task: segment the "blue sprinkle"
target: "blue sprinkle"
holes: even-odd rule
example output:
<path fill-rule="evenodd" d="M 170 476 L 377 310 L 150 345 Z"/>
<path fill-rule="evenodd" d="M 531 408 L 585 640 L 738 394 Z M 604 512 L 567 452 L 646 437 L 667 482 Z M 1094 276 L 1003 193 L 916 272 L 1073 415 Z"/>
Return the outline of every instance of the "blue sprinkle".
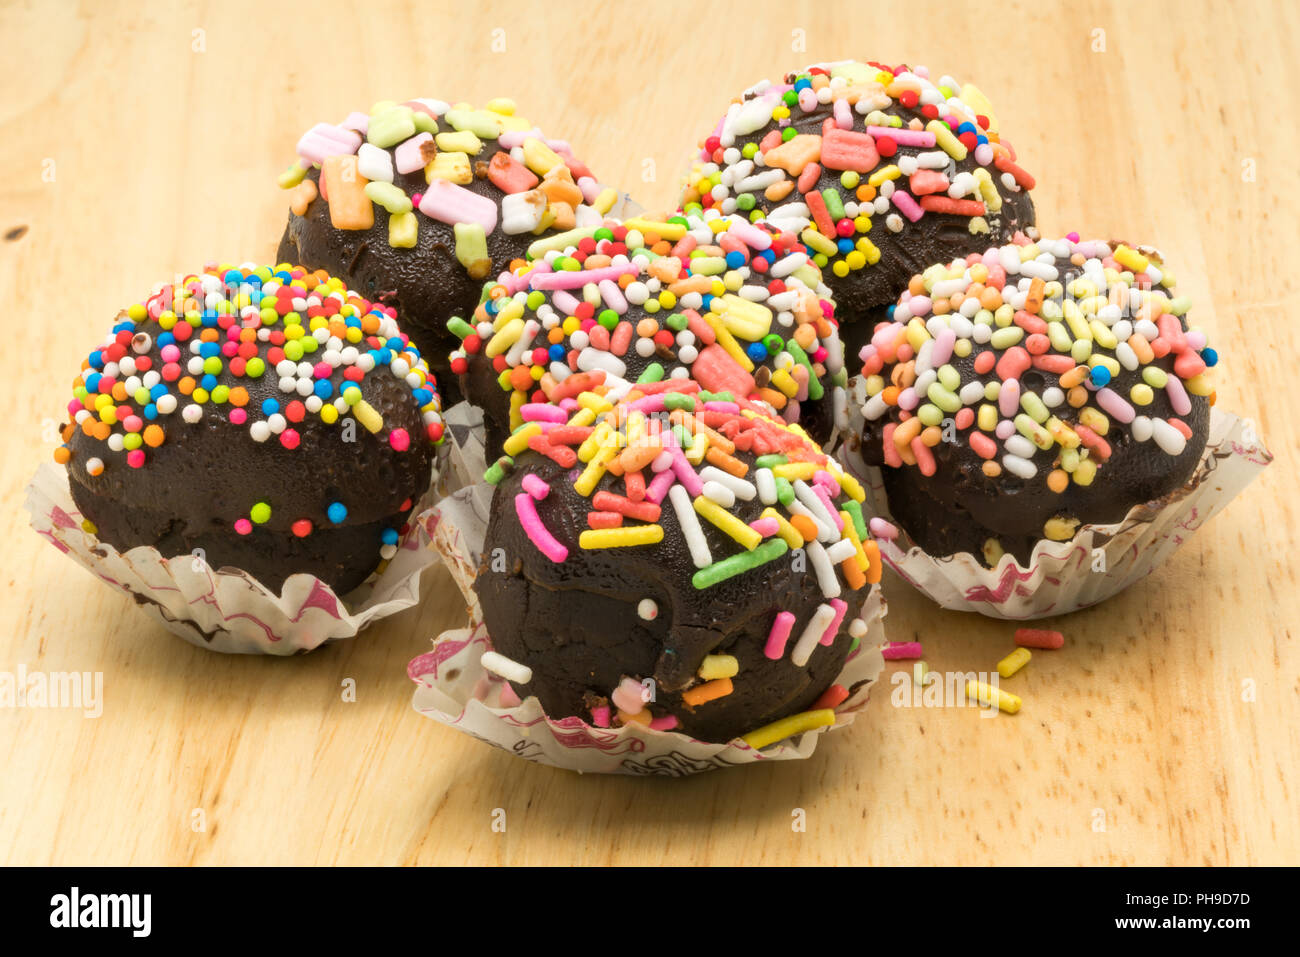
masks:
<path fill-rule="evenodd" d="M 96 372 L 89 374 L 86 378 L 85 383 L 87 391 L 91 393 L 96 393 L 102 377 L 100 373 Z"/>
<path fill-rule="evenodd" d="M 565 346 L 561 344 L 553 344 L 549 350 L 549 358 L 553 361 L 563 361 L 566 354 Z"/>
<path fill-rule="evenodd" d="M 1201 356 L 1207 367 L 1212 367 L 1216 365 L 1219 359 L 1217 351 L 1208 347 L 1202 351 Z"/>
<path fill-rule="evenodd" d="M 200 357 L 207 358 L 220 355 L 221 348 L 219 344 L 214 342 L 203 342 L 200 346 Z"/>
<path fill-rule="evenodd" d="M 262 404 L 262 411 L 264 415 L 269 416 L 273 415 L 279 412 L 280 408 L 280 403 L 275 398 L 266 398 Z"/>
<path fill-rule="evenodd" d="M 89 355 L 89 363 L 93 369 L 102 369 L 104 365 L 104 361 L 102 351 L 96 350 Z"/>
<path fill-rule="evenodd" d="M 315 382 L 314 389 L 314 393 L 323 400 L 331 398 L 333 394 L 333 386 L 329 379 L 320 379 Z"/>
<path fill-rule="evenodd" d="M 1111 380 L 1111 372 L 1104 366 L 1098 365 L 1091 370 L 1091 380 L 1094 386 L 1098 388 L 1102 388 L 1108 385 Z"/>
<path fill-rule="evenodd" d="M 167 393 L 168 389 L 166 385 L 162 383 L 156 383 L 150 390 L 151 399 L 156 400 Z"/>
<path fill-rule="evenodd" d="M 151 420 L 156 419 L 158 415 L 157 407 L 154 403 L 149 403 L 144 407 L 143 412 L 144 417 Z"/>
<path fill-rule="evenodd" d="M 396 545 L 399 537 L 396 529 L 388 528 L 381 533 L 381 540 L 384 545 Z"/>
<path fill-rule="evenodd" d="M 767 350 L 765 346 L 762 342 L 754 342 L 747 347 L 746 353 L 751 360 L 755 362 L 762 362 L 767 356 Z"/>
<path fill-rule="evenodd" d="M 330 521 L 335 524 L 340 524 L 346 519 L 348 512 L 346 507 L 340 502 L 335 502 L 328 505 L 327 514 Z"/>
<path fill-rule="evenodd" d="M 847 254 L 853 251 L 854 247 L 854 243 L 852 239 L 843 237 L 837 240 L 837 248 L 840 254 Z"/>
<path fill-rule="evenodd" d="M 200 386 L 210 393 L 219 383 L 217 376 L 213 374 L 205 374 L 200 381 Z"/>
<path fill-rule="evenodd" d="M 729 269 L 737 269 L 745 264 L 745 254 L 739 251 L 733 251 L 726 254 L 726 263 Z"/>

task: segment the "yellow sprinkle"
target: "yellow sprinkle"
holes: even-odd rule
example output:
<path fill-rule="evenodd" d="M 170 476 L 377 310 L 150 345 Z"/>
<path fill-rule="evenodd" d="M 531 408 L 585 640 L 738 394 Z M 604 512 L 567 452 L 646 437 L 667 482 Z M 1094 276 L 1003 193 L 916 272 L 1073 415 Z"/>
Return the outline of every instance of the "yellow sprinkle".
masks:
<path fill-rule="evenodd" d="M 606 529 L 590 529 L 582 531 L 579 541 L 580 546 L 585 549 L 592 549 L 616 547 L 626 547 L 659 543 L 663 540 L 664 532 L 662 525 L 653 524 L 648 525 Z"/>
<path fill-rule="evenodd" d="M 1031 653 L 1028 648 L 1018 647 L 999 662 L 996 667 L 1000 677 L 1009 678 L 1026 665 L 1031 660 Z"/>
<path fill-rule="evenodd" d="M 839 483 L 842 489 L 855 501 L 860 503 L 864 501 L 866 496 L 865 491 L 855 477 L 837 469 L 831 469 L 832 474 Z"/>
<path fill-rule="evenodd" d="M 718 344 L 747 372 L 753 372 L 755 367 L 752 361 L 740 346 L 717 314 L 711 311 L 704 314 L 704 318 L 716 334 Z"/>
<path fill-rule="evenodd" d="M 380 413 L 371 406 L 363 399 L 351 408 L 355 417 L 370 433 L 378 433 L 383 427 L 384 421 Z"/>
<path fill-rule="evenodd" d="M 389 222 L 389 233 L 388 240 L 391 247 L 398 248 L 412 248 L 416 246 L 418 235 L 418 224 L 415 214 L 409 210 L 401 213 L 391 214 Z"/>
<path fill-rule="evenodd" d="M 743 547 L 751 551 L 762 542 L 762 536 L 732 514 L 711 500 L 701 495 L 694 498 L 694 507 L 697 512 Z"/>
<path fill-rule="evenodd" d="M 1009 714 L 1017 713 L 1021 706 L 1021 699 L 998 688 L 994 688 L 985 683 L 969 679 L 966 683 L 966 698 L 974 699 L 986 707 L 996 705 L 999 710 Z"/>
<path fill-rule="evenodd" d="M 543 176 L 552 169 L 563 164 L 562 158 L 553 150 L 536 137 L 528 137 L 522 144 L 525 165 L 539 176 Z"/>
<path fill-rule="evenodd" d="M 815 463 L 807 462 L 791 462 L 772 466 L 772 471 L 775 477 L 782 477 L 792 481 L 800 479 L 807 481 L 814 478 L 818 467 Z"/>
<path fill-rule="evenodd" d="M 742 740 L 750 747 L 759 750 L 771 744 L 804 732 L 833 725 L 835 721 L 834 711 L 830 709 L 802 712 L 777 721 L 742 736 Z"/>
<path fill-rule="evenodd" d="M 577 401 L 582 408 L 591 410 L 597 415 L 607 412 L 613 408 L 612 404 L 603 397 L 593 392 L 587 391 L 579 394 Z"/>
<path fill-rule="evenodd" d="M 473 182 L 473 171 L 468 155 L 462 152 L 439 152 L 425 168 L 426 182 L 431 184 L 438 179 L 446 180 L 458 185 L 467 185 Z"/>
<path fill-rule="evenodd" d="M 847 511 L 840 510 L 839 515 L 844 525 L 844 537 L 854 544 L 856 560 L 860 568 L 864 573 L 869 570 L 870 562 L 866 554 L 851 517 Z"/>
<path fill-rule="evenodd" d="M 946 123 L 936 119 L 930 121 L 926 127 L 927 131 L 933 134 L 939 147 L 959 162 L 966 158 L 968 151 L 965 145 L 958 140 Z"/>
<path fill-rule="evenodd" d="M 637 217 L 622 221 L 627 229 L 634 229 L 643 233 L 650 232 L 658 234 L 661 238 L 670 242 L 676 242 L 685 236 L 687 227 L 683 224 L 653 221 Z"/>
<path fill-rule="evenodd" d="M 542 432 L 541 424 L 537 422 L 532 422 L 514 432 L 504 441 L 502 446 L 504 453 L 513 457 L 522 454 L 528 447 L 528 442 L 530 438 Z"/>
<path fill-rule="evenodd" d="M 703 461 L 707 453 L 710 443 L 709 437 L 704 434 L 696 434 L 693 438 L 693 443 L 691 448 L 684 453 L 687 461 L 694 465 L 700 465 Z"/>
<path fill-rule="evenodd" d="M 899 178 L 902 174 L 898 166 L 892 164 L 878 169 L 869 176 L 867 181 L 870 186 L 877 187 L 887 180 L 891 180 Z"/>
<path fill-rule="evenodd" d="M 722 322 L 730 332 L 752 342 L 756 342 L 770 333 L 773 318 L 771 309 L 761 303 L 751 301 L 729 293 L 721 297 L 714 299 L 711 305 L 711 311 L 718 311 Z"/>
<path fill-rule="evenodd" d="M 512 391 L 509 400 L 510 405 L 509 410 L 509 425 L 512 432 L 523 424 L 522 411 L 522 406 L 527 402 L 527 397 L 523 392 Z"/>
<path fill-rule="evenodd" d="M 595 420 L 596 414 L 592 409 L 586 408 L 580 408 L 568 421 L 566 425 L 570 427 L 585 427 L 591 425 Z"/>
<path fill-rule="evenodd" d="M 784 540 L 791 550 L 802 548 L 805 543 L 801 534 L 773 507 L 766 507 L 761 514 L 760 518 L 771 518 L 776 520 L 778 524 L 778 537 Z"/>
<path fill-rule="evenodd" d="M 1114 253 L 1115 260 L 1134 273 L 1140 273 L 1145 272 L 1149 265 L 1149 259 L 1125 245 L 1121 244 Z"/>
<path fill-rule="evenodd" d="M 799 388 L 798 384 L 786 369 L 782 368 L 773 372 L 770 381 L 774 385 L 789 398 L 793 398 L 797 393 Z"/>
<path fill-rule="evenodd" d="M 611 187 L 607 187 L 599 193 L 591 205 L 598 212 L 602 214 L 608 213 L 612 208 L 618 197 L 617 190 Z"/>
<path fill-rule="evenodd" d="M 278 178 L 278 185 L 283 189 L 290 189 L 302 182 L 306 174 L 306 169 L 302 166 L 300 162 L 295 162 L 282 173 Z"/>
<path fill-rule="evenodd" d="M 700 678 L 705 681 L 733 677 L 739 673 L 739 660 L 730 654 L 706 655 L 697 673 Z"/>

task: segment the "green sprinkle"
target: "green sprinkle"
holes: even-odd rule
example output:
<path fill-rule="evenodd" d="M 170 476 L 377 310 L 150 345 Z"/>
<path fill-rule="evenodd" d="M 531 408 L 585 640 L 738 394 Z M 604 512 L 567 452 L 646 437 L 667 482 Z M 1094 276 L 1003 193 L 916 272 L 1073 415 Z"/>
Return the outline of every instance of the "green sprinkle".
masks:
<path fill-rule="evenodd" d="M 783 454 L 766 454 L 757 457 L 754 464 L 755 468 L 759 469 L 766 468 L 771 468 L 776 465 L 787 464 L 789 460 L 787 456 Z"/>
<path fill-rule="evenodd" d="M 868 530 L 863 517 L 860 503 L 851 498 L 847 498 L 844 504 L 844 510 L 849 514 L 854 526 L 856 532 L 860 540 L 866 541 L 868 536 Z"/>
<path fill-rule="evenodd" d="M 782 476 L 775 476 L 778 500 L 787 508 L 794 503 L 796 499 L 796 494 L 790 481 Z"/>
<path fill-rule="evenodd" d="M 695 408 L 695 397 L 691 395 L 687 394 L 669 392 L 664 395 L 664 406 L 668 411 L 682 410 L 693 412 Z"/>
<path fill-rule="evenodd" d="M 680 447 L 684 450 L 689 450 L 694 443 L 694 439 L 689 430 L 678 424 L 672 427 L 673 434 L 677 437 Z"/>
<path fill-rule="evenodd" d="M 708 588 L 732 577 L 754 569 L 776 559 L 790 549 L 783 539 L 777 537 L 764 542 L 753 550 L 730 556 L 697 571 L 692 578 L 693 585 L 698 589 Z"/>
<path fill-rule="evenodd" d="M 651 362 L 645 369 L 637 380 L 637 383 L 649 383 L 661 381 L 665 375 L 665 371 L 662 365 L 658 362 Z"/>
<path fill-rule="evenodd" d="M 268 521 L 271 515 L 271 508 L 269 504 L 265 502 L 259 502 L 254 505 L 250 511 L 250 517 L 253 522 L 259 524 L 263 524 Z"/>
<path fill-rule="evenodd" d="M 683 314 L 677 314 L 673 314 L 667 317 L 664 322 L 665 326 L 675 332 L 682 332 L 688 328 L 688 318 Z"/>
<path fill-rule="evenodd" d="M 839 191 L 833 188 L 829 187 L 822 190 L 822 196 L 828 212 L 833 220 L 839 220 L 844 218 L 844 208 Z"/>
<path fill-rule="evenodd" d="M 447 329 L 462 340 L 469 335 L 474 333 L 474 327 L 459 316 L 453 316 L 447 322 Z"/>

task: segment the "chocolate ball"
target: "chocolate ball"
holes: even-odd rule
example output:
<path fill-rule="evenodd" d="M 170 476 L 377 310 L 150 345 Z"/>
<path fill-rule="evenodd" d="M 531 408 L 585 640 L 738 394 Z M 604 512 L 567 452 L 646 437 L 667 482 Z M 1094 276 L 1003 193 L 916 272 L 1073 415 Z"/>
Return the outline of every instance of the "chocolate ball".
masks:
<path fill-rule="evenodd" d="M 400 532 L 415 503 L 431 485 L 435 448 L 443 430 L 438 389 L 422 358 L 386 307 L 373 304 L 322 273 L 246 266 L 211 268 L 158 291 L 119 314 L 107 338 L 89 355 L 75 384 L 57 460 L 67 465 L 73 500 L 100 539 L 123 552 L 137 546 L 153 546 L 165 557 L 201 557 L 213 568 L 241 568 L 276 593 L 292 573 L 312 574 L 341 595 L 360 584 L 395 552 Z"/>
<path fill-rule="evenodd" d="M 1025 566 L 1039 540 L 1070 540 L 1080 525 L 1119 523 L 1135 505 L 1161 500 L 1190 478 L 1205 448 L 1213 390 L 1205 370 L 1218 361 L 1203 332 L 1187 326 L 1188 301 L 1178 296 L 1160 255 L 1150 248 L 1098 241 L 1080 242 L 1072 238 L 996 246 L 914 276 L 887 323 L 879 325 L 862 353 L 865 427 L 859 441 L 865 461 L 882 467 L 890 513 L 918 546 L 935 557 L 968 551 L 994 566 L 1005 551 Z"/>

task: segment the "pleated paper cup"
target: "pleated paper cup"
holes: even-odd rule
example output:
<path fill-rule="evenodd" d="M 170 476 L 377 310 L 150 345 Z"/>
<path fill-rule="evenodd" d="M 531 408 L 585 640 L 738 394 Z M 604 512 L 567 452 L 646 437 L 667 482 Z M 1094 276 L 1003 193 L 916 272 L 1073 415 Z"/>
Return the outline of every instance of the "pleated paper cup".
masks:
<path fill-rule="evenodd" d="M 431 489 L 411 515 L 407 534 L 399 541 L 397 553 L 369 580 L 342 597 L 320 580 L 306 573 L 289 576 L 278 596 L 246 572 L 229 568 L 215 569 L 191 554 L 168 558 L 152 547 L 139 546 L 122 553 L 84 529 L 71 495 L 65 469 L 51 463 L 42 464 L 27 489 L 26 504 L 34 530 L 104 583 L 130 595 L 140 608 L 174 634 L 199 647 L 222 653 L 289 655 L 310 651 L 328 642 L 351 638 L 376 621 L 418 604 L 421 572 L 438 560 L 427 531 L 431 523 L 427 514 L 437 494 Z"/>
<path fill-rule="evenodd" d="M 482 667 L 481 657 L 493 647 L 472 585 L 482 557 L 494 488 L 480 480 L 443 499 L 424 516 L 426 531 L 465 597 L 470 617 L 469 627 L 444 632 L 435 639 L 433 650 L 409 662 L 408 673 L 417 686 L 412 703 L 418 712 L 526 759 L 572 771 L 679 777 L 721 767 L 810 757 L 823 733 L 849 726 L 866 703 L 872 686 L 883 670 L 885 603 L 879 587 L 873 584 L 859 615 L 868 629 L 835 681 L 852 692 L 836 709 L 835 725 L 808 731 L 756 751 L 739 739 L 723 744 L 701 741 L 681 732 L 652 730 L 637 723 L 618 728 L 597 728 L 579 717 L 551 718 L 544 713 L 536 696 L 520 701 L 504 679 Z M 475 455 L 472 445 L 468 450 L 453 450 L 453 455 Z M 458 441 L 454 428 L 449 434 Z"/>
<path fill-rule="evenodd" d="M 1162 499 L 1134 506 L 1122 521 L 1112 524 L 1081 525 L 1072 539 L 1060 542 L 1043 540 L 1034 547 L 1028 567 L 1021 566 L 1011 554 L 1004 554 L 995 568 L 985 567 L 977 556 L 967 553 L 933 557 L 914 544 L 902 528 L 894 541 L 878 539 L 884 563 L 943 608 L 974 612 L 998 619 L 1027 620 L 1064 614 L 1101 603 L 1148 575 L 1234 498 L 1273 460 L 1250 422 L 1214 407 L 1211 411 L 1208 441 L 1199 464 L 1187 483 Z M 862 435 L 861 403 L 850 401 L 850 438 L 836 453 L 844 467 L 862 482 L 868 494 L 863 509 L 892 522 L 879 468 L 866 466 L 852 437 Z"/>

